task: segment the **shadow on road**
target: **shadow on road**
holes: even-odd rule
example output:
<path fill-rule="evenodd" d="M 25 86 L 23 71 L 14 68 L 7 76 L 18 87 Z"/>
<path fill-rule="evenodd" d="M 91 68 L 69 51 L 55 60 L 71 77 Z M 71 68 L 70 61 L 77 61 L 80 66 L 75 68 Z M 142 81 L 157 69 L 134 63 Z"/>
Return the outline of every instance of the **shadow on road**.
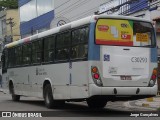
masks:
<path fill-rule="evenodd" d="M 28 105 L 44 107 L 44 111 L 39 111 L 46 116 L 50 116 L 63 117 L 88 117 L 86 116 L 91 117 L 106 117 L 104 116 L 111 117 L 122 117 L 127 116 L 129 117 L 131 113 L 127 111 L 122 111 L 114 110 L 106 108 L 102 109 L 91 109 L 84 103 L 74 103 L 70 102 L 72 103 L 65 102 L 67 103 L 63 106 L 58 108 L 50 109 L 46 111 L 45 105 L 43 100 L 21 100 L 20 103 L 24 104 L 28 104 Z"/>

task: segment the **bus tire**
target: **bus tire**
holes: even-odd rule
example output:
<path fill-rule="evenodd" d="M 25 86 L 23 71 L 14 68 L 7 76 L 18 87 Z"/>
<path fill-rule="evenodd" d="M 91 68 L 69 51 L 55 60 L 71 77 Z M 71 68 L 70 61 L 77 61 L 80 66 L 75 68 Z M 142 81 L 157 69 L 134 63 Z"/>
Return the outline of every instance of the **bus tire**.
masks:
<path fill-rule="evenodd" d="M 19 101 L 20 99 L 20 95 L 14 95 L 16 94 L 13 95 L 12 93 L 12 100 L 15 101 Z"/>
<path fill-rule="evenodd" d="M 46 84 L 48 85 L 45 85 L 44 92 L 44 99 L 46 107 L 50 109 L 53 108 L 54 104 L 53 96 L 52 91 L 51 85 L 50 84 Z"/>
<path fill-rule="evenodd" d="M 55 108 L 63 106 L 65 103 L 65 101 L 61 100 L 54 100 L 52 92 L 52 89 L 50 84 L 46 84 L 48 85 L 45 85 L 44 92 L 44 99 L 46 107 L 50 109 L 53 108 Z"/>
<path fill-rule="evenodd" d="M 105 107 L 107 103 L 107 100 L 102 98 L 98 98 L 94 97 L 96 98 L 92 97 L 94 98 L 88 98 L 87 101 L 88 107 L 93 108 L 99 108 L 100 109 Z"/>
<path fill-rule="evenodd" d="M 13 101 L 19 101 L 20 99 L 20 95 L 16 95 L 14 91 L 14 86 L 12 82 L 11 82 L 9 86 L 9 88 L 12 98 Z"/>

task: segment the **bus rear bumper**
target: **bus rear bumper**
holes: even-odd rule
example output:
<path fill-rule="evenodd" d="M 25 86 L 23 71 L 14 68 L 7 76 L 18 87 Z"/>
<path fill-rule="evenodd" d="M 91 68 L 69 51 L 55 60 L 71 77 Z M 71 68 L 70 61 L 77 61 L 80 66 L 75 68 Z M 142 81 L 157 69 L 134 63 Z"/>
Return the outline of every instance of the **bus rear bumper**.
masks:
<path fill-rule="evenodd" d="M 156 85 L 152 87 L 99 87 L 94 84 L 90 84 L 89 89 L 89 93 L 90 93 L 89 95 L 90 97 L 95 96 L 106 96 L 123 97 L 121 96 L 125 97 L 129 97 L 138 96 L 136 97 L 140 96 L 138 97 L 142 96 L 146 96 L 141 98 L 143 98 L 152 96 L 156 96 L 157 94 L 157 85 Z"/>

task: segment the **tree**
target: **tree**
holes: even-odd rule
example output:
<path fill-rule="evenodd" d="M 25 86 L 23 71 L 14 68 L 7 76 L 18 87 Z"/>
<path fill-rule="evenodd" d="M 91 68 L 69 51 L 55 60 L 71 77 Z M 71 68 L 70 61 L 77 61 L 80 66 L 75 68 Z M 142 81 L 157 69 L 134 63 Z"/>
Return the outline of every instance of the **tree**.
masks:
<path fill-rule="evenodd" d="M 2 7 L 12 9 L 17 9 L 18 7 L 18 0 L 1 0 L 0 3 L 0 7 Z"/>

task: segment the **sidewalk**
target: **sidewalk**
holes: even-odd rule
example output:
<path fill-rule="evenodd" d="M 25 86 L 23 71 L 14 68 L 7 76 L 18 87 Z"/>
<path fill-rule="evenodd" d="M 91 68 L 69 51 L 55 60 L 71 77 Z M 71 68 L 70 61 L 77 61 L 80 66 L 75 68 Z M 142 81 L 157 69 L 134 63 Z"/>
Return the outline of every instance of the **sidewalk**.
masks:
<path fill-rule="evenodd" d="M 160 111 L 160 95 L 157 95 L 156 97 L 141 99 L 133 101 L 129 101 L 124 104 L 126 107 L 134 108 L 138 108 L 141 109 L 142 108 L 150 110 L 156 110 L 157 112 L 158 108 Z"/>
<path fill-rule="evenodd" d="M 144 107 L 153 108 L 157 109 L 160 108 L 160 96 L 157 96 L 155 97 L 143 99 L 141 99 L 135 102 L 136 105 L 139 106 Z"/>

